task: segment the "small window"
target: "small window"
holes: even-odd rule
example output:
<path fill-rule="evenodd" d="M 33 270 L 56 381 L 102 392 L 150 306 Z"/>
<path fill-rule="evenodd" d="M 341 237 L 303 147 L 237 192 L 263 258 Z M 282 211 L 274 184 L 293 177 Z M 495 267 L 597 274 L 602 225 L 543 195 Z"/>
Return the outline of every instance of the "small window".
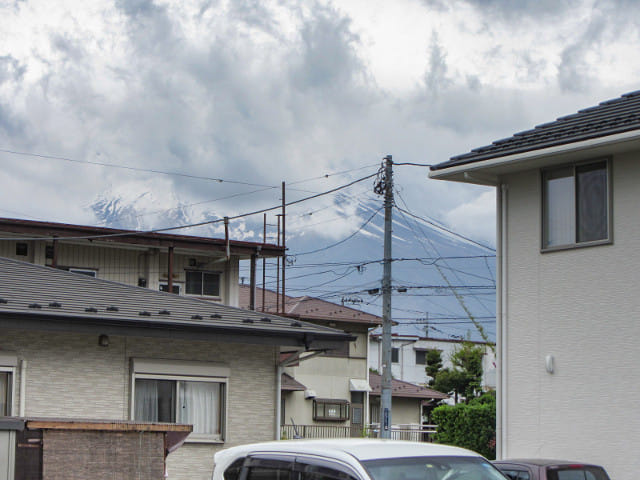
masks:
<path fill-rule="evenodd" d="M 209 296 L 220 297 L 220 273 L 213 272 L 193 271 L 186 271 L 186 294 L 191 295 Z"/>
<path fill-rule="evenodd" d="M 324 399 L 315 399 L 313 407 L 313 420 L 338 421 L 344 421 L 349 420 L 350 405 L 348 401 L 344 400 Z"/>
<path fill-rule="evenodd" d="M 392 363 L 399 363 L 399 348 L 393 347 L 391 353 L 391 359 Z"/>
<path fill-rule="evenodd" d="M 180 285 L 175 283 L 172 286 L 172 293 L 175 294 L 179 295 L 180 293 Z M 168 284 L 166 283 L 160 283 L 159 286 L 159 290 L 165 292 L 169 292 Z"/>
<path fill-rule="evenodd" d="M 426 365 L 426 351 L 422 350 L 416 350 L 415 353 L 415 361 L 416 365 Z"/>
<path fill-rule="evenodd" d="M 96 270 L 88 269 L 74 268 L 72 267 L 68 269 L 69 272 L 83 275 L 96 278 L 97 274 Z"/>
<path fill-rule="evenodd" d="M 292 472 L 293 462 L 289 461 L 261 458 L 252 458 L 248 467 L 248 470 L 246 478 L 248 480 L 292 480 Z"/>
<path fill-rule="evenodd" d="M 0 416 L 6 416 L 11 415 L 12 391 L 12 371 L 2 369 L 0 372 Z"/>
<path fill-rule="evenodd" d="M 609 161 L 599 161 L 591 163 L 575 165 L 545 170 L 543 172 L 543 249 L 609 242 L 611 237 L 610 230 L 611 207 L 609 181 Z"/>
<path fill-rule="evenodd" d="M 19 256 L 27 256 L 28 252 L 28 247 L 27 243 L 16 243 L 16 255 Z"/>

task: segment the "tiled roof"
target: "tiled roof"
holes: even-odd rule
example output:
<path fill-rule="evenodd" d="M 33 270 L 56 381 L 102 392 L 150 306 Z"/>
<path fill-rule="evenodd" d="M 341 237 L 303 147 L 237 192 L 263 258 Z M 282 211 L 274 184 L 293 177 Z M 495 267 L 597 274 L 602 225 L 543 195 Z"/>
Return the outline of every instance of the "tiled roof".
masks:
<path fill-rule="evenodd" d="M 431 170 L 441 170 L 451 167 L 504 156 L 542 149 L 625 132 L 635 130 L 640 130 L 640 91 L 635 91 L 614 99 L 603 102 L 596 106 L 581 110 L 574 114 L 558 118 L 554 121 L 536 126 L 534 129 L 523 131 L 504 139 L 495 141 L 490 145 L 477 148 L 468 153 L 452 157 L 450 160 L 431 167 Z"/>
<path fill-rule="evenodd" d="M 416 398 L 425 399 L 444 399 L 448 398 L 448 395 L 438 391 L 425 387 L 396 379 L 392 379 L 392 397 Z M 380 374 L 370 373 L 369 382 L 372 389 L 371 395 L 380 396 L 381 394 L 381 382 L 382 378 Z"/>
<path fill-rule="evenodd" d="M 294 316 L 301 319 L 314 320 L 322 320 L 338 322 L 364 323 L 373 326 L 381 325 L 383 321 L 381 317 L 359 310 L 330 302 L 313 297 L 306 296 L 300 297 L 295 297 L 285 296 L 285 315 Z M 276 293 L 272 291 L 256 288 L 256 308 L 261 310 L 262 304 L 262 296 L 265 295 L 265 311 L 270 312 L 276 312 Z M 243 308 L 248 308 L 250 289 L 247 285 L 240 285 L 239 305 Z"/>
<path fill-rule="evenodd" d="M 147 289 L 94 278 L 57 269 L 0 257 L 0 320 L 6 321 L 16 318 L 50 322 L 72 322 L 80 328 L 87 325 L 137 329 L 143 336 L 146 328 L 149 332 L 161 330 L 178 333 L 226 334 L 246 337 L 248 343 L 262 341 L 257 337 L 286 338 L 306 343 L 315 340 L 339 342 L 352 339 L 349 335 L 334 329 L 289 318 L 231 307 L 204 300 Z"/>
<path fill-rule="evenodd" d="M 307 389 L 305 385 L 302 384 L 286 373 L 281 374 L 281 390 L 286 391 L 304 391 Z"/>

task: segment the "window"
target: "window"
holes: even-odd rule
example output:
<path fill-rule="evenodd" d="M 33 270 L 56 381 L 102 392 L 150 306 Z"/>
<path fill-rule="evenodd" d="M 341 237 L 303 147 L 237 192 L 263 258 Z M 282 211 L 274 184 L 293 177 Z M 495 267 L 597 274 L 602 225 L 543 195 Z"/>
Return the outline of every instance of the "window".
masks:
<path fill-rule="evenodd" d="M 76 268 L 70 267 L 68 270 L 69 272 L 83 275 L 96 278 L 97 274 L 96 270 Z"/>
<path fill-rule="evenodd" d="M 610 242 L 610 212 L 609 161 L 600 161 L 591 163 L 568 166 L 543 171 L 543 248 L 548 248 Z"/>
<path fill-rule="evenodd" d="M 180 285 L 175 283 L 173 283 L 172 288 L 172 293 L 175 294 L 180 294 Z M 168 284 L 166 283 L 160 283 L 159 286 L 159 290 L 165 292 L 169 292 Z"/>
<path fill-rule="evenodd" d="M 392 363 L 399 363 L 399 348 L 393 347 L 392 350 L 391 354 L 392 360 L 391 358 Z"/>
<path fill-rule="evenodd" d="M 349 419 L 350 404 L 347 400 L 327 399 L 315 399 L 313 407 L 313 420 L 345 421 Z"/>
<path fill-rule="evenodd" d="M 134 395 L 132 417 L 136 421 L 193 424 L 193 433 L 188 439 L 192 441 L 223 440 L 224 430 L 226 395 L 226 386 L 228 374 L 228 368 L 218 365 L 200 362 L 177 362 L 134 359 L 133 388 Z"/>
<path fill-rule="evenodd" d="M 0 353 L 0 416 L 8 416 L 13 414 L 12 409 L 15 369 L 17 365 L 17 357 L 14 355 L 4 353 Z"/>
<path fill-rule="evenodd" d="M 211 296 L 220 297 L 220 273 L 213 272 L 191 271 L 186 271 L 186 294 L 191 295 Z"/>
<path fill-rule="evenodd" d="M 426 351 L 422 350 L 416 350 L 415 353 L 415 361 L 416 365 L 426 365 Z"/>
<path fill-rule="evenodd" d="M 16 255 L 19 256 L 27 256 L 28 252 L 28 245 L 25 243 L 16 243 Z"/>

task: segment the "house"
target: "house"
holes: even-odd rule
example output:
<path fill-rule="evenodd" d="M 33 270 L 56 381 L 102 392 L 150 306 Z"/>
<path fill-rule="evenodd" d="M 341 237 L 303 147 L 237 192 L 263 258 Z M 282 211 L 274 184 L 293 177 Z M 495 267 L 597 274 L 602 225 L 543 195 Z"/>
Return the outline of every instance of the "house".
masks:
<path fill-rule="evenodd" d="M 339 348 L 354 337 L 338 330 L 289 318 L 224 306 L 217 303 L 123 284 L 12 259 L 0 258 L 0 416 L 15 416 L 27 419 L 103 419 L 116 423 L 128 421 L 190 424 L 194 429 L 182 447 L 167 456 L 167 468 L 170 479 L 209 479 L 213 468 L 213 454 L 223 447 L 276 438 L 279 434 L 281 350 L 287 350 L 290 359 L 320 351 Z"/>
<path fill-rule="evenodd" d="M 443 364 L 443 368 L 452 368 L 450 356 L 461 344 L 461 340 L 424 337 L 410 335 L 392 334 L 392 376 L 397 379 L 419 385 L 427 385 L 430 379 L 425 370 L 427 363 L 426 357 L 429 350 L 440 350 Z M 495 354 L 491 345 L 480 341 L 474 341 L 470 343 L 484 348 L 482 386 L 484 390 L 494 390 L 496 386 L 495 381 L 496 363 Z M 373 333 L 370 337 L 369 358 L 369 367 L 382 373 L 382 335 Z"/>
<path fill-rule="evenodd" d="M 63 269 L 73 272 L 126 284 L 203 298 L 238 307 L 239 260 L 250 260 L 253 267 L 257 258 L 281 257 L 285 247 L 271 244 L 230 240 L 227 235 L 225 239 L 220 239 L 156 232 L 147 232 L 16 219 L 0 218 L 0 256 Z"/>
<path fill-rule="evenodd" d="M 455 157 L 431 168 L 430 178 L 496 186 L 497 198 L 497 254 L 498 288 L 497 309 L 498 385 L 497 446 L 499 458 L 526 456 L 583 459 L 604 465 L 611 475 L 618 480 L 635 480 L 640 465 L 637 454 L 640 408 L 634 397 L 640 378 L 640 361 L 637 286 L 637 253 L 640 246 L 640 91 L 610 100 Z"/>
<path fill-rule="evenodd" d="M 400 380 L 393 378 L 392 383 L 392 417 L 393 421 L 392 438 L 397 439 L 417 441 L 430 441 L 430 434 L 435 433 L 434 426 L 426 424 L 426 412 L 430 412 L 439 402 L 449 399 L 448 395 L 427 387 Z M 380 428 L 380 400 L 382 389 L 382 376 L 376 373 L 370 372 L 371 398 L 370 402 L 372 425 L 376 428 Z"/>
<path fill-rule="evenodd" d="M 290 438 L 300 436 L 360 436 L 369 423 L 369 395 L 370 391 L 368 361 L 368 335 L 370 330 L 381 325 L 382 318 L 353 308 L 308 296 L 294 297 L 278 295 L 270 290 L 256 289 L 256 307 L 274 313 L 279 310 L 279 315 L 346 331 L 355 338 L 352 342 L 344 342 L 341 348 L 287 361 L 282 374 L 282 393 L 281 416 L 283 436 Z M 249 308 L 250 286 L 240 285 L 240 307 Z"/>

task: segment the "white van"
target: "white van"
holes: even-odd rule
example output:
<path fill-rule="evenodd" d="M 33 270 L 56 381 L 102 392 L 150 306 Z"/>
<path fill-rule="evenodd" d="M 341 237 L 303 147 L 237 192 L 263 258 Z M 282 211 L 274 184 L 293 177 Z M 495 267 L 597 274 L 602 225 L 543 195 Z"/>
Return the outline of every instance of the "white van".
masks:
<path fill-rule="evenodd" d="M 325 439 L 321 440 L 296 440 L 271 442 L 245 445 L 229 448 L 215 454 L 213 480 L 505 480 L 504 476 L 488 461 L 476 453 L 460 448 L 435 444 L 373 439 Z"/>

